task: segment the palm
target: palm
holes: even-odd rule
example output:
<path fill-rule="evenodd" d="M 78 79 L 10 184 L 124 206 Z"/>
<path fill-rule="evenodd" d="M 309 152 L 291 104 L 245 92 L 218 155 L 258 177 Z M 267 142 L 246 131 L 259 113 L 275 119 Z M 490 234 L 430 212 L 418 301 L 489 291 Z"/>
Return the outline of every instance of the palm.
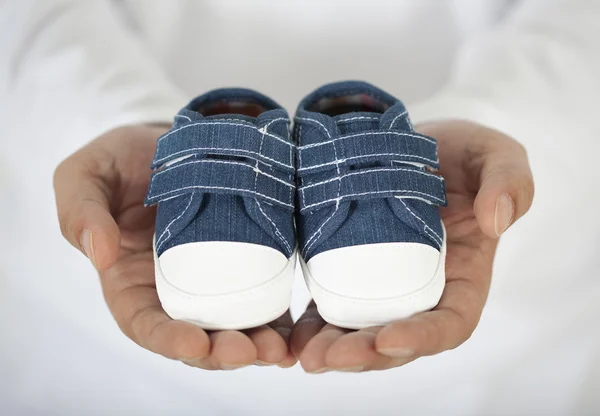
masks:
<path fill-rule="evenodd" d="M 88 150 L 98 157 L 106 156 L 106 160 L 100 160 L 107 167 L 97 179 L 108 189 L 113 217 L 120 231 L 120 243 L 117 260 L 112 266 L 100 273 L 104 293 L 108 306 L 123 332 L 142 347 L 170 358 L 182 360 L 187 364 L 207 369 L 233 368 L 254 363 L 275 364 L 290 366 L 296 362 L 289 349 L 287 343 L 292 323 L 289 313 L 271 324 L 245 331 L 216 331 L 209 333 L 189 323 L 171 320 L 162 308 L 155 288 L 152 241 L 154 231 L 155 209 L 143 207 L 143 203 L 150 177 L 150 162 L 154 152 L 156 139 L 167 128 L 157 127 L 131 127 L 125 129 L 113 131 L 91 143 Z"/>
<path fill-rule="evenodd" d="M 533 183 L 524 149 L 515 141 L 499 132 L 467 122 L 456 121 L 430 124 L 422 127 L 423 132 L 437 138 L 440 146 L 441 174 L 446 178 L 449 206 L 441 211 L 447 232 L 446 288 L 436 309 L 385 326 L 350 331 L 325 324 L 312 303 L 293 329 L 289 312 L 274 322 L 246 331 L 215 331 L 209 333 L 189 323 L 171 320 L 161 307 L 155 286 L 152 247 L 155 211 L 142 205 L 150 177 L 149 167 L 157 137 L 166 131 L 166 127 L 139 126 L 116 129 L 101 136 L 65 160 L 55 171 L 56 199 L 61 230 L 70 243 L 84 252 L 100 272 L 106 302 L 123 332 L 140 345 L 156 353 L 207 369 L 227 369 L 249 364 L 277 364 L 282 367 L 292 366 L 299 356 L 305 370 L 350 369 L 356 371 L 396 367 L 424 355 L 430 355 L 455 347 L 466 340 L 477 325 L 488 292 L 497 236 L 512 222 L 528 211 L 533 195 Z M 498 230 L 497 202 L 500 195 L 510 195 L 510 218 L 505 216 Z"/>
<path fill-rule="evenodd" d="M 442 298 L 434 310 L 418 314 L 410 318 L 392 323 L 383 327 L 375 327 L 354 331 L 339 328 L 325 322 L 319 315 L 314 303 L 310 304 L 305 313 L 296 324 L 292 336 L 292 348 L 306 371 L 313 372 L 336 370 L 356 371 L 385 369 L 405 364 L 421 356 L 430 355 L 458 346 L 470 336 L 477 324 L 488 293 L 491 279 L 491 269 L 498 238 L 489 236 L 494 220 L 484 211 L 489 204 L 485 195 L 477 197 L 486 173 L 484 164 L 489 149 L 497 145 L 508 146 L 508 151 L 522 151 L 517 143 L 499 133 L 469 123 L 449 122 L 422 126 L 421 131 L 438 139 L 441 168 L 440 174 L 446 178 L 448 205 L 441 212 L 447 235 L 446 284 Z M 481 229 L 487 229 L 487 234 Z"/>

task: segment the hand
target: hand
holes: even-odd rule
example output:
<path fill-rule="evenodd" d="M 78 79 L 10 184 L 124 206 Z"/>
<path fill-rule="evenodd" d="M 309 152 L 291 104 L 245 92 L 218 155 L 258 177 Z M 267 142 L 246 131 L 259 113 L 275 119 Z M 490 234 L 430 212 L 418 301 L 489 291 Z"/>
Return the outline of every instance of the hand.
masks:
<path fill-rule="evenodd" d="M 122 331 L 135 342 L 144 348 L 169 358 L 180 360 L 187 364 L 205 369 L 231 369 L 255 363 L 265 365 L 293 366 L 296 361 L 288 346 L 292 322 L 289 312 L 271 324 L 244 331 L 205 331 L 191 323 L 171 320 L 162 308 L 155 288 L 152 243 L 156 210 L 142 206 L 150 177 L 150 162 L 154 154 L 156 139 L 169 129 L 163 126 L 132 126 L 116 129 L 101 136 L 71 156 L 59 165 L 55 173 L 54 182 L 60 227 L 65 238 L 88 257 L 99 272 L 104 295 L 109 308 Z"/>
<path fill-rule="evenodd" d="M 447 235 L 446 284 L 442 298 L 434 310 L 418 314 L 410 318 L 394 322 L 382 327 L 373 327 L 355 331 L 339 328 L 325 322 L 319 315 L 315 306 L 312 302 L 292 330 L 291 348 L 307 372 L 322 372 L 332 370 L 358 371 L 379 370 L 401 366 L 422 356 L 433 355 L 457 347 L 468 339 L 478 324 L 489 291 L 493 261 L 499 236 L 529 209 L 533 199 L 534 185 L 525 150 L 518 142 L 497 131 L 465 121 L 446 121 L 422 125 L 417 130 L 438 140 L 441 169 L 440 173 L 446 180 L 448 204 L 441 212 Z"/>

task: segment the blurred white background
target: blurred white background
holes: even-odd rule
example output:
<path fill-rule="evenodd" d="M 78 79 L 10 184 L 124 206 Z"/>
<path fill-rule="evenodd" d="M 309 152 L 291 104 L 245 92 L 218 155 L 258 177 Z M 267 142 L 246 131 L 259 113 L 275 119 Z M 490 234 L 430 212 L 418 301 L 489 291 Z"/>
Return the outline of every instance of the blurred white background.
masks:
<path fill-rule="evenodd" d="M 33 63 L 22 58 L 27 74 L 3 91 L 0 103 L 0 405 L 5 415 L 174 415 L 194 413 L 216 415 L 400 414 L 415 415 L 579 415 L 600 413 L 600 337 L 597 323 L 600 316 L 600 234 L 597 153 L 600 149 L 591 86 L 588 95 L 571 94 L 569 80 L 587 73 L 574 60 L 573 73 L 564 73 L 565 64 L 578 56 L 560 56 L 563 45 L 541 21 L 555 43 L 548 49 L 516 49 L 489 35 L 515 2 L 495 1 L 245 1 L 123 1 L 117 17 L 143 37 L 143 44 L 187 99 L 219 86 L 245 86 L 259 90 L 283 104 L 292 114 L 301 97 L 327 81 L 363 78 L 389 91 L 414 107 L 413 121 L 429 115 L 428 99 L 468 65 L 495 68 L 499 72 L 481 75 L 483 96 L 488 92 L 485 77 L 489 77 L 489 96 L 502 92 L 496 111 L 519 121 L 509 125 L 528 150 L 537 184 L 537 198 L 529 215 L 504 236 L 498 253 L 492 290 L 480 325 L 471 340 L 459 349 L 381 373 L 306 375 L 298 365 L 292 369 L 249 368 L 233 372 L 206 372 L 164 359 L 138 347 L 120 332 L 105 306 L 97 276 L 88 261 L 62 239 L 56 222 L 51 172 L 61 160 L 118 120 L 95 95 L 96 90 L 117 89 L 110 83 L 129 81 L 105 78 L 76 96 L 69 85 L 79 85 L 79 74 L 60 66 L 62 51 Z M 309 299 L 299 272 L 292 313 L 297 316 Z M 479 41 L 491 55 L 457 55 L 464 42 L 476 49 Z M 501 120 L 485 112 L 472 117 L 501 125 Z M 83 62 L 93 71 L 97 56 L 83 54 Z M 0 2 L 0 15 L 8 12 L 17 0 Z M 560 15 L 560 28 L 573 21 L 567 12 Z M 514 45 L 523 45 L 521 38 L 507 31 Z M 6 49 L 16 37 L 0 37 Z M 508 104 L 520 109 L 518 114 L 505 113 Z M 18 24 L 19 20 L 3 16 L 0 22 Z M 589 0 L 590 13 L 596 13 L 598 2 Z M 524 2 L 541 9 L 544 2 Z M 106 103 L 119 97 L 107 95 Z"/>

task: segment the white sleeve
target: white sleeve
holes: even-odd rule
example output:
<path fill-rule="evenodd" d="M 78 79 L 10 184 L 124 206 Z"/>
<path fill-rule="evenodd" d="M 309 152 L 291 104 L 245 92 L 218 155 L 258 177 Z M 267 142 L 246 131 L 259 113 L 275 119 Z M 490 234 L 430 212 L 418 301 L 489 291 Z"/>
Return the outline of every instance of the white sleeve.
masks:
<path fill-rule="evenodd" d="M 53 114 L 67 120 L 67 116 L 86 124 L 90 132 L 96 133 L 123 124 L 146 122 L 171 122 L 173 114 L 185 104 L 185 97 L 169 80 L 138 38 L 122 24 L 108 0 L 0 0 L 0 109 L 27 108 L 28 118 L 42 115 L 51 109 Z"/>
<path fill-rule="evenodd" d="M 600 94 L 600 0 L 532 0 L 521 2 L 504 21 L 484 34 L 468 41 L 461 47 L 448 83 L 432 98 L 409 107 L 414 123 L 435 119 L 459 118 L 479 122 L 505 132 L 520 140 L 527 148 L 543 146 L 544 151 L 581 165 L 586 159 L 594 162 L 600 149 L 600 142 L 590 128 L 598 118 L 598 98 Z"/>

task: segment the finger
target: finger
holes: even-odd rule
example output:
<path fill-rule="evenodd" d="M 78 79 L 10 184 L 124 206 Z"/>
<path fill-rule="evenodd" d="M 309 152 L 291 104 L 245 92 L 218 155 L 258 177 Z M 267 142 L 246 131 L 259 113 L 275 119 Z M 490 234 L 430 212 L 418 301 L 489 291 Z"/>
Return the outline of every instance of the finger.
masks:
<path fill-rule="evenodd" d="M 280 368 L 288 368 L 292 367 L 297 363 L 297 359 L 293 353 L 290 346 L 292 329 L 294 324 L 293 320 L 291 316 L 290 310 L 288 309 L 285 314 L 280 317 L 267 325 L 272 328 L 279 334 L 285 343 L 287 349 L 286 356 L 282 361 L 277 364 Z"/>
<path fill-rule="evenodd" d="M 371 327 L 344 335 L 335 342 L 329 349 L 326 356 L 326 361 L 327 367 L 333 370 L 352 372 L 358 372 L 376 370 L 383 370 L 398 367 L 414 360 L 415 356 L 395 358 L 378 353 L 375 346 L 377 334 L 383 327 Z"/>
<path fill-rule="evenodd" d="M 413 358 L 421 356 L 432 355 L 457 347 L 468 339 L 478 324 L 485 302 L 485 289 L 479 288 L 471 281 L 464 279 L 455 279 L 447 282 L 444 294 L 438 306 L 432 311 L 422 313 L 410 318 L 387 325 L 376 336 L 376 350 L 383 355 L 396 358 Z"/>
<path fill-rule="evenodd" d="M 193 360 L 200 359 L 207 356 L 210 350 L 210 341 L 206 332 L 200 328 L 188 322 L 172 320 L 160 307 L 157 307 L 144 311 L 145 316 L 139 318 L 137 323 L 133 325 L 137 327 L 136 334 L 143 347 L 151 351 L 169 358 L 180 360 Z"/>
<path fill-rule="evenodd" d="M 480 180 L 480 188 L 477 194 L 474 205 L 475 215 L 482 231 L 490 237 L 497 238 L 517 220 L 527 212 L 532 204 L 534 193 L 534 184 L 525 149 L 520 144 L 509 138 L 504 136 L 483 147 L 481 158 L 482 163 L 479 176 Z"/>
<path fill-rule="evenodd" d="M 373 327 L 346 334 L 337 339 L 330 347 L 326 354 L 325 359 L 326 367 L 335 370 L 355 372 L 359 372 L 381 366 L 390 361 L 389 357 L 383 356 L 376 351 L 375 346 L 376 335 L 381 329 L 381 327 Z"/>
<path fill-rule="evenodd" d="M 316 305 L 312 300 L 306 310 L 293 327 L 290 339 L 290 347 L 295 357 L 299 358 L 307 344 L 313 337 L 319 333 L 322 328 L 326 325 L 326 323 L 318 312 Z"/>
<path fill-rule="evenodd" d="M 280 327 L 275 329 L 286 343 L 287 349 L 286 357 L 282 361 L 277 364 L 280 368 L 288 368 L 292 367 L 296 364 L 298 360 L 292 351 L 290 345 L 291 335 L 292 329 Z"/>
<path fill-rule="evenodd" d="M 318 373 L 328 371 L 326 360 L 326 355 L 331 345 L 332 345 L 340 338 L 350 330 L 339 328 L 331 324 L 327 324 L 322 328 L 320 332 L 313 337 L 306 345 L 299 358 L 300 363 L 305 371 L 311 373 Z"/>
<path fill-rule="evenodd" d="M 173 321 L 162 308 L 154 284 L 154 273 L 151 253 L 132 256 L 104 272 L 100 273 L 100 278 L 105 299 L 109 308 L 121 330 L 131 339 L 139 345 L 151 351 L 172 359 L 191 359 L 208 357 L 210 350 L 210 341 L 207 333 L 197 326 L 181 321 Z"/>
<path fill-rule="evenodd" d="M 262 326 L 245 331 L 247 335 L 253 343 L 257 351 L 257 356 L 256 365 L 274 365 L 283 361 L 287 356 L 288 352 L 288 348 L 287 344 L 280 334 L 274 329 L 267 325 L 262 325 Z"/>
<path fill-rule="evenodd" d="M 110 192 L 99 175 L 101 168 L 97 167 L 98 163 L 89 157 L 86 152 L 80 151 L 65 161 L 56 169 L 54 177 L 54 186 L 60 227 L 63 235 L 73 246 L 82 251 L 99 271 L 105 270 L 115 262 L 119 253 L 119 243 L 120 239 L 119 230 L 110 212 Z"/>
<path fill-rule="evenodd" d="M 148 305 L 134 311 L 129 324 L 123 324 L 130 327 L 131 331 L 123 331 L 142 347 L 171 359 L 186 360 L 207 357 L 210 350 L 210 341 L 205 331 L 195 325 L 185 322 L 172 320 L 155 301 Z M 143 297 L 153 297 L 149 295 Z M 139 295 L 131 294 L 136 297 Z"/>
<path fill-rule="evenodd" d="M 192 359 L 190 360 L 182 359 L 181 362 L 186 365 L 192 367 L 210 371 L 220 370 L 222 369 L 211 364 L 207 363 L 205 359 Z"/>
<path fill-rule="evenodd" d="M 257 359 L 257 349 L 251 339 L 246 335 L 239 331 L 227 330 L 229 331 L 215 331 L 210 334 L 211 345 L 212 347 L 210 357 L 204 360 L 206 365 L 226 370 L 231 370 L 247 366 L 253 364 Z"/>

